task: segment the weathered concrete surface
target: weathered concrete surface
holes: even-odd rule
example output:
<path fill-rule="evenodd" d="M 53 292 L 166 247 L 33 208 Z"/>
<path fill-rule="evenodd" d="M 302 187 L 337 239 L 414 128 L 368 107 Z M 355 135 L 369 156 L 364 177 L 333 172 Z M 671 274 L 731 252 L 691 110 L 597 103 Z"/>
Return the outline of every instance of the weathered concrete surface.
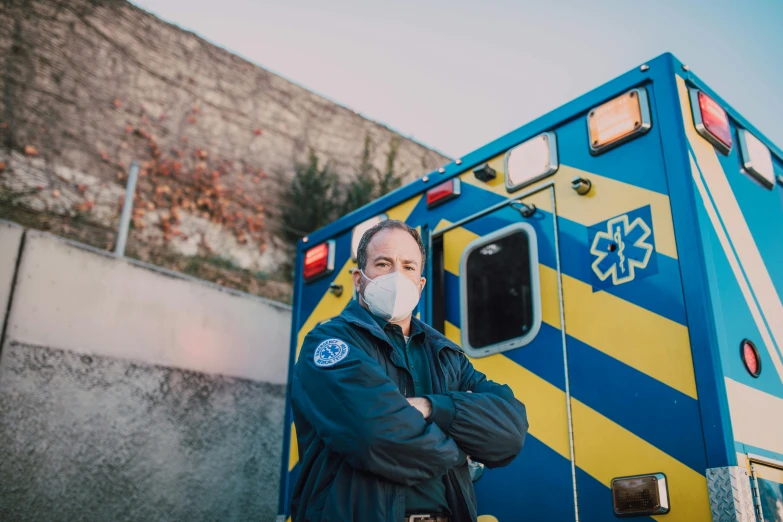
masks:
<path fill-rule="evenodd" d="M 166 273 L 136 262 L 114 258 L 45 233 L 28 230 L 14 298 L 8 322 L 7 339 L 31 345 L 54 347 L 84 354 L 116 357 L 213 374 L 219 374 L 278 384 L 286 383 L 288 362 L 291 314 L 290 307 L 271 301 L 253 297 L 196 280 Z"/>
<path fill-rule="evenodd" d="M 139 363 L 108 357 L 10 342 L 5 345 L 0 364 L 0 521 L 42 521 L 273 521 L 276 514 L 285 387 Z"/>
<path fill-rule="evenodd" d="M 39 232 L 26 231 L 5 337 L 0 356 L 0 521 L 272 521 L 276 515 L 284 416 L 290 312 L 288 307 L 122 259 Z"/>
<path fill-rule="evenodd" d="M 2 335 L 3 324 L 5 319 L 8 301 L 11 294 L 13 279 L 16 267 L 21 242 L 23 235 L 23 228 L 11 223 L 0 220 L 0 335 Z"/>

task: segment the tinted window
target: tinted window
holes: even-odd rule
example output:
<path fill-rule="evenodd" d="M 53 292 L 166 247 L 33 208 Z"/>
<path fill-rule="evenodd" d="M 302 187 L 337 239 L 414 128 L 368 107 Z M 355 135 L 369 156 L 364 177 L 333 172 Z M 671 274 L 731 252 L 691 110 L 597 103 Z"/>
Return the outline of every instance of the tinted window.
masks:
<path fill-rule="evenodd" d="M 529 236 L 523 231 L 518 230 L 474 247 L 467 255 L 465 274 L 466 280 L 466 299 L 468 326 L 468 340 L 471 348 L 477 349 L 523 337 L 530 332 L 534 324 L 534 297 L 532 285 Z"/>

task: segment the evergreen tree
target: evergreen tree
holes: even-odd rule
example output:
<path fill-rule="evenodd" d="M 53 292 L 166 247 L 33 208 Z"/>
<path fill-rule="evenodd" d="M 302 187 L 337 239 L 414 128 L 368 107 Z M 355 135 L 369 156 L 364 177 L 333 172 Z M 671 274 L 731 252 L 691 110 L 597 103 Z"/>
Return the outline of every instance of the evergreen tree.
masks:
<path fill-rule="evenodd" d="M 282 230 L 284 239 L 293 245 L 304 236 L 330 223 L 339 217 L 339 212 L 341 205 L 341 187 L 338 177 L 332 170 L 328 161 L 322 168 L 319 164 L 319 160 L 315 152 L 311 148 L 307 163 L 296 165 L 293 179 L 284 194 L 284 206 L 282 214 Z"/>

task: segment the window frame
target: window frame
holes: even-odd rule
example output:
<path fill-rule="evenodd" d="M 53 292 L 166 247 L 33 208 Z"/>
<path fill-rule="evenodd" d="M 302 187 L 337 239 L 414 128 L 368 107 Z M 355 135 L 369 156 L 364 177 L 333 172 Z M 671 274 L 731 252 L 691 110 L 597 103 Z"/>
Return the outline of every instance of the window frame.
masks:
<path fill-rule="evenodd" d="M 460 332 L 462 348 L 469 356 L 478 358 L 522 347 L 532 342 L 538 334 L 542 323 L 541 292 L 537 236 L 534 228 L 528 223 L 521 222 L 512 224 L 475 239 L 467 245 L 461 255 L 460 264 Z M 525 335 L 480 348 L 471 347 L 468 334 L 470 326 L 468 317 L 467 294 L 467 260 L 471 253 L 499 239 L 513 234 L 521 231 L 527 235 L 533 314 L 533 322 L 529 331 Z"/>

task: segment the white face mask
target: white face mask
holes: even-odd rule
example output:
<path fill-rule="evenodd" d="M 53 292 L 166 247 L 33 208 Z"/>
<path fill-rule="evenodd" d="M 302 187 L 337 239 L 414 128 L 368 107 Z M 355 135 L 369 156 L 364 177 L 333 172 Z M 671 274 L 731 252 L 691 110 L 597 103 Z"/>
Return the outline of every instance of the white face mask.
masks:
<path fill-rule="evenodd" d="M 372 313 L 388 322 L 398 322 L 409 316 L 419 301 L 419 289 L 416 284 L 399 272 L 387 274 L 371 279 L 361 270 L 362 276 L 371 282 L 364 288 L 363 298 Z"/>

